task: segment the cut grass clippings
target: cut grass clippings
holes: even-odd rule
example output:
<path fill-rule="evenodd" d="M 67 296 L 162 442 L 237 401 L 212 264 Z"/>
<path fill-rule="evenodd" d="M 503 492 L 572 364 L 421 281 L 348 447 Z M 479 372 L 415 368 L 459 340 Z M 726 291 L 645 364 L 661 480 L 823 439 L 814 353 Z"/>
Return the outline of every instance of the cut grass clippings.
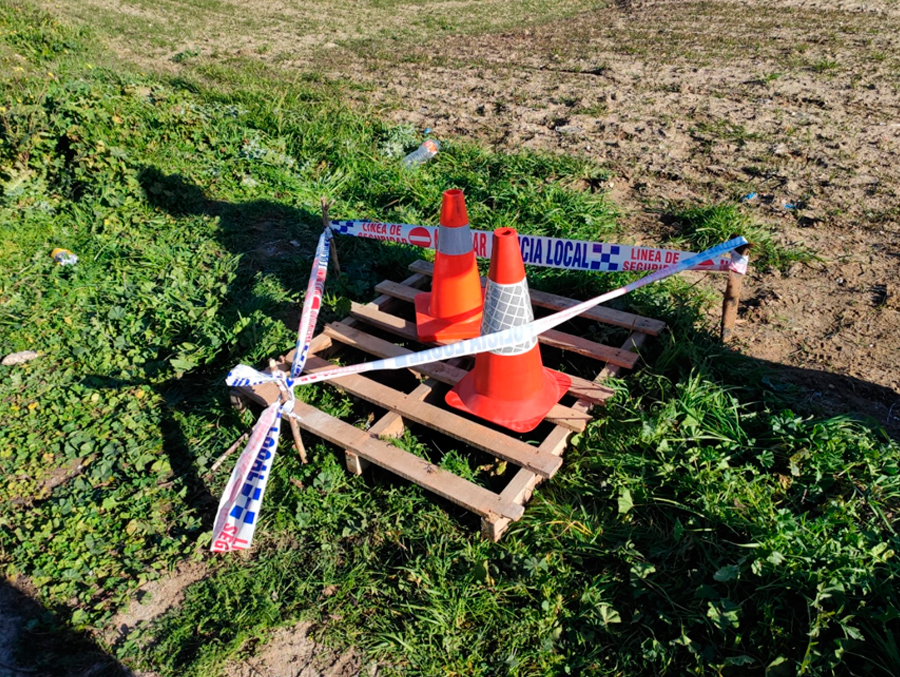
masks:
<path fill-rule="evenodd" d="M 500 545 L 483 542 L 471 515 L 377 469 L 358 478 L 342 469 L 340 451 L 322 442 L 309 444 L 311 464 L 303 466 L 285 443 L 275 465 L 254 549 L 248 556 L 213 556 L 207 552 L 216 501 L 230 470 L 228 462 L 206 481 L 212 462 L 253 420 L 232 410 L 222 378 L 237 361 L 258 365 L 290 348 L 320 221 L 317 204 L 322 195 L 336 200 L 332 215 L 434 224 L 444 189 L 464 188 L 472 224 L 481 229 L 513 225 L 525 232 L 589 239 L 615 238 L 615 214 L 603 197 L 575 189 L 581 178 L 598 170 L 581 160 L 528 153 L 501 155 L 449 138 L 437 159 L 413 172 L 402 172 L 396 157 L 418 145 L 416 135 L 341 106 L 339 91 L 321 82 L 287 86 L 278 93 L 251 87 L 220 90 L 89 67 L 88 37 L 20 4 L 0 4 L 0 59 L 11 66 L 0 78 L 0 342 L 6 351 L 39 350 L 44 356 L 0 373 L 0 496 L 7 507 L 0 516 L 0 562 L 9 581 L 28 581 L 53 616 L 25 627 L 16 659 L 23 668 L 59 673 L 64 647 L 31 653 L 28 642 L 63 630 L 101 630 L 141 584 L 190 557 L 209 562 L 209 577 L 187 588 L 184 604 L 106 649 L 128 665 L 165 675 L 213 675 L 274 627 L 312 619 L 328 642 L 358 647 L 391 675 L 668 674 L 898 674 L 897 512 L 900 507 L 900 449 L 879 430 L 846 418 L 816 420 L 796 413 L 759 379 L 759 367 L 713 343 L 702 321 L 705 298 L 680 279 L 650 286 L 621 301 L 621 306 L 667 320 L 672 330 L 647 348 L 647 367 L 617 385 L 617 396 L 573 442 L 561 472 L 540 490 Z M 343 274 L 329 277 L 322 320 L 344 317 L 351 300 L 368 301 L 381 278 L 399 279 L 421 249 L 338 238 Z M 529 283 L 582 298 L 630 278 L 534 269 Z M 330 387 L 310 387 L 302 397 L 333 415 L 364 426 L 365 409 Z M 443 449 L 446 465 L 476 481 L 483 471 L 456 449 Z M 433 454 L 429 438 L 408 434 L 400 443 L 416 453 Z M 60 245 L 80 256 L 75 266 L 59 266 L 48 254 Z M 81 469 L 51 489 L 48 478 Z M 705 226 L 689 226 L 699 249 Z"/>

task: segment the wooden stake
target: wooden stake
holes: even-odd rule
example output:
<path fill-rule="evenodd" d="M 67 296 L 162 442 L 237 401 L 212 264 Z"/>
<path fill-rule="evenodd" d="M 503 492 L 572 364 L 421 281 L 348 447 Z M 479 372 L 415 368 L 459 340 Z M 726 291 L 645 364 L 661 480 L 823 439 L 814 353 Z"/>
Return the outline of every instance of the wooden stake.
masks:
<path fill-rule="evenodd" d="M 229 398 L 232 408 L 239 413 L 241 413 L 247 409 L 246 402 L 243 395 L 240 390 L 241 389 L 233 388 L 229 391 Z"/>
<path fill-rule="evenodd" d="M 728 341 L 731 337 L 737 317 L 744 275 L 730 271 L 726 288 L 723 299 L 721 327 L 721 340 L 724 342 Z M 748 243 L 736 249 L 736 251 L 739 255 L 747 256 L 752 245 Z"/>
<path fill-rule="evenodd" d="M 304 445 L 300 433 L 299 425 L 296 419 L 292 416 L 288 414 L 288 419 L 291 429 L 295 446 L 301 459 L 302 464 L 307 464 L 308 460 Z"/>
<path fill-rule="evenodd" d="M 340 265 L 335 240 L 333 237 L 329 248 L 331 249 L 330 256 L 331 261 L 333 264 L 335 273 L 340 276 L 341 272 Z M 322 219 L 324 228 L 330 228 L 330 219 L 328 213 L 330 207 L 332 203 L 323 196 L 321 199 Z"/>
<path fill-rule="evenodd" d="M 298 423 L 292 415 L 288 414 L 287 416 L 292 433 L 294 443 L 303 464 L 308 462 L 304 444 L 300 435 L 300 429 Z M 288 401 L 290 394 L 282 383 L 278 380 L 277 385 L 281 394 L 281 400 L 283 403 Z M 273 374 L 279 371 L 278 364 L 274 359 L 269 359 L 269 372 Z M 283 356 L 278 359 L 284 361 Z"/>

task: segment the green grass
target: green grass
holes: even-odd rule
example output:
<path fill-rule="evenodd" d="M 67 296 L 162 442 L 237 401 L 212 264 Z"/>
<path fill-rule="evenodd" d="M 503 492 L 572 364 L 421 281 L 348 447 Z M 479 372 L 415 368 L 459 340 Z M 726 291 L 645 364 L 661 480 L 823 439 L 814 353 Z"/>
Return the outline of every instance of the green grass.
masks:
<path fill-rule="evenodd" d="M 670 243 L 674 246 L 684 246 L 698 252 L 737 235 L 744 235 L 753 245 L 751 255 L 754 267 L 764 270 L 773 268 L 783 271 L 796 262 L 808 262 L 815 259 L 814 255 L 802 246 L 782 244 L 773 237 L 773 233 L 755 222 L 740 205 L 732 203 L 698 204 L 677 207 L 664 211 L 664 217 L 674 232 Z"/>
<path fill-rule="evenodd" d="M 841 69 L 841 65 L 837 61 L 830 59 L 822 59 L 811 64 L 810 68 L 813 72 L 827 74 L 832 74 Z"/>
<path fill-rule="evenodd" d="M 27 669 L 62 674 L 70 630 L 102 631 L 139 585 L 189 558 L 208 562 L 210 575 L 187 589 L 184 604 L 106 650 L 125 663 L 165 675 L 214 675 L 272 628 L 311 619 L 324 639 L 382 661 L 385 674 L 439 675 L 654 674 L 896 674 L 900 669 L 895 520 L 900 504 L 900 449 L 878 429 L 846 418 L 814 419 L 792 410 L 758 366 L 717 346 L 701 318 L 708 299 L 679 279 L 642 288 L 618 306 L 667 320 L 672 331 L 649 344 L 645 368 L 616 383 L 617 397 L 573 443 L 560 474 L 539 489 L 521 521 L 497 545 L 480 541 L 474 517 L 380 471 L 356 478 L 343 471 L 339 449 L 308 439 L 311 463 L 303 467 L 283 442 L 253 550 L 247 558 L 208 555 L 212 515 L 230 465 L 209 474 L 213 460 L 253 422 L 230 408 L 222 377 L 237 362 L 260 364 L 292 346 L 309 261 L 320 227 L 318 199 L 335 198 L 334 216 L 435 223 L 442 190 L 464 188 L 473 225 L 485 229 L 512 224 L 526 232 L 594 239 L 616 238 L 615 213 L 603 197 L 576 188 L 601 170 L 578 159 L 527 153 L 501 155 L 449 138 L 437 158 L 414 173 L 401 171 L 396 158 L 420 142 L 415 132 L 348 110 L 338 87 L 309 77 L 274 89 L 237 65 L 221 72 L 222 88 L 98 68 L 91 36 L 13 3 L 0 8 L 0 343 L 6 351 L 37 349 L 45 355 L 25 366 L 0 368 L 0 500 L 0 562 L 9 581 L 29 580 L 52 615 L 35 619 L 24 629 L 17 660 Z M 345 316 L 350 300 L 370 300 L 380 279 L 397 279 L 420 251 L 373 242 L 338 239 L 343 275 L 329 277 L 323 320 Z M 764 243 L 736 208 L 699 207 L 679 215 L 682 235 L 697 249 L 739 230 Z M 581 298 L 629 279 L 534 269 L 530 284 Z M 308 387 L 302 397 L 352 424 L 365 420 L 368 409 L 327 387 Z M 478 460 L 444 444 L 442 465 L 482 483 L 496 481 Z M 438 455 L 427 436 L 409 434 L 399 443 L 420 456 Z M 57 266 L 48 254 L 61 245 L 81 257 L 74 267 Z M 760 245 L 760 260 L 779 266 L 781 250 Z"/>
<path fill-rule="evenodd" d="M 293 1 L 276 6 L 260 0 L 252 0 L 241 5 L 211 0 L 174 0 L 161 9 L 158 3 L 147 0 L 128 2 L 128 12 L 114 4 L 99 4 L 76 1 L 56 9 L 78 25 L 92 27 L 103 37 L 112 37 L 111 45 L 120 55 L 153 68 L 154 62 L 184 53 L 216 61 L 214 53 L 222 57 L 240 52 L 270 54 L 275 57 L 330 60 L 330 46 L 337 45 L 361 56 L 370 56 L 375 52 L 392 57 L 400 46 L 423 44 L 431 40 L 459 35 L 507 30 L 516 27 L 566 18 L 596 7 L 599 3 L 592 0 L 526 0 L 512 4 L 494 0 L 472 3 L 462 7 L 422 0 L 415 2 L 384 0 L 359 6 L 337 0 Z M 216 49 L 205 48 L 211 36 L 215 36 Z"/>

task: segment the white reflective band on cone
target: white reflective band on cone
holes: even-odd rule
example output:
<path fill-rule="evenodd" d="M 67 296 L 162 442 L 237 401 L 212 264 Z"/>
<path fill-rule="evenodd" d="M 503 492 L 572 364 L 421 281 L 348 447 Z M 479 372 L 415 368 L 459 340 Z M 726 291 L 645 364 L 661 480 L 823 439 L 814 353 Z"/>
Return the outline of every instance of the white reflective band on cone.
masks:
<path fill-rule="evenodd" d="M 534 318 L 526 279 L 514 284 L 500 284 L 489 279 L 486 286 L 482 325 L 482 335 L 490 335 L 511 328 L 531 323 Z M 490 352 L 499 355 L 516 355 L 526 353 L 536 345 L 538 339 L 531 337 L 520 343 L 499 348 Z"/>
<path fill-rule="evenodd" d="M 468 225 L 459 227 L 442 227 L 437 230 L 437 251 L 442 254 L 449 255 L 461 255 L 466 254 L 472 251 L 472 236 Z"/>

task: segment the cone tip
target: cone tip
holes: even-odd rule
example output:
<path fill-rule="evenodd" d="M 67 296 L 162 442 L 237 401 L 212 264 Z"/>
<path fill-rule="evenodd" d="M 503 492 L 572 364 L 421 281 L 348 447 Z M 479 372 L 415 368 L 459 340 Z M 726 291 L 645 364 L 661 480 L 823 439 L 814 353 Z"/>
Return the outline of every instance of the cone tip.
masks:
<path fill-rule="evenodd" d="M 446 227 L 460 227 L 468 225 L 468 218 L 463 191 L 459 189 L 451 189 L 444 192 L 440 216 L 440 225 Z"/>
<path fill-rule="evenodd" d="M 493 231 L 492 253 L 489 272 L 489 279 L 499 284 L 512 284 L 520 282 L 525 278 L 525 271 L 519 243 L 517 231 L 513 228 L 505 227 Z"/>

